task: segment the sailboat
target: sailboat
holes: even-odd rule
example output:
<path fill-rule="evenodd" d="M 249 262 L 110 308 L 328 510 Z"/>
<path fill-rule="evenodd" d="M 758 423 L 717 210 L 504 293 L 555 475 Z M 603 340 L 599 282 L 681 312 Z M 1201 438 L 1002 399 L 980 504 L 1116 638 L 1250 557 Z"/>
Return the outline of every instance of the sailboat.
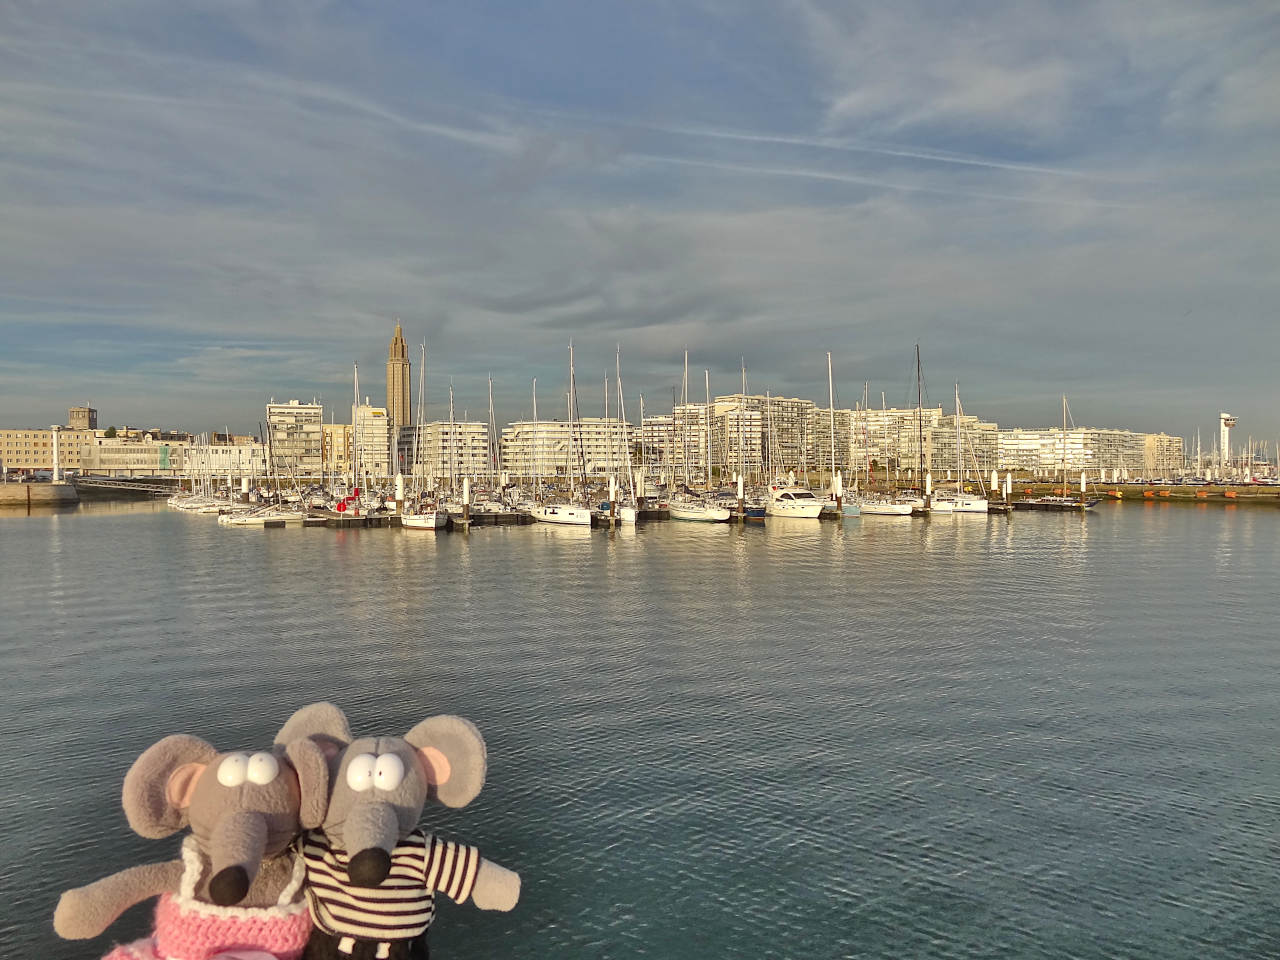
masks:
<path fill-rule="evenodd" d="M 964 491 L 964 472 L 962 446 L 961 411 L 957 383 L 955 397 L 956 463 L 957 478 L 955 491 L 945 496 L 941 496 L 932 503 L 933 512 L 941 512 L 937 509 L 944 504 L 949 505 L 953 514 L 986 514 L 988 510 L 988 503 L 985 497 L 974 496 Z"/>
<path fill-rule="evenodd" d="M 731 513 L 727 508 L 714 504 L 705 496 L 696 495 L 690 492 L 691 474 L 689 467 L 689 453 L 688 420 L 690 407 L 688 393 L 688 353 L 686 349 L 685 353 L 681 400 L 683 412 L 681 423 L 681 459 L 683 466 L 683 491 L 669 498 L 668 503 L 669 516 L 671 520 L 691 522 L 727 522 L 731 517 Z M 711 459 L 709 371 L 707 377 L 707 401 L 703 411 L 705 437 L 699 439 L 699 446 L 705 441 L 705 454 L 699 453 L 699 459 L 703 465 L 706 487 L 710 485 Z"/>
<path fill-rule="evenodd" d="M 417 413 L 415 424 L 412 468 L 412 483 L 409 504 L 400 517 L 401 526 L 408 529 L 438 530 L 448 526 L 449 514 L 436 504 L 423 502 L 421 450 L 421 436 L 425 414 L 425 341 L 421 347 L 421 358 Z"/>
<path fill-rule="evenodd" d="M 531 515 L 538 521 L 563 525 L 587 526 L 591 525 L 591 511 L 589 507 L 572 502 L 576 494 L 574 465 L 575 449 L 574 445 L 576 390 L 572 341 L 569 347 L 568 439 L 568 473 L 570 488 L 570 503 L 543 503 L 534 508 Z"/>
<path fill-rule="evenodd" d="M 842 518 L 846 519 L 860 516 L 860 506 L 855 498 L 844 499 L 843 475 L 836 468 L 834 409 L 834 396 L 831 353 L 827 351 L 829 398 L 829 415 L 831 470 L 831 500 L 835 503 L 837 511 Z"/>
<path fill-rule="evenodd" d="M 1064 393 L 1062 400 L 1063 420 L 1061 438 L 1061 464 L 1062 494 L 1050 494 L 1014 501 L 1013 508 L 1020 510 L 1066 511 L 1081 511 L 1091 509 L 1099 500 L 1086 498 L 1087 482 L 1083 470 L 1080 477 L 1080 494 L 1078 498 L 1066 495 L 1067 478 L 1066 461 L 1066 442 L 1068 411 L 1067 399 Z"/>

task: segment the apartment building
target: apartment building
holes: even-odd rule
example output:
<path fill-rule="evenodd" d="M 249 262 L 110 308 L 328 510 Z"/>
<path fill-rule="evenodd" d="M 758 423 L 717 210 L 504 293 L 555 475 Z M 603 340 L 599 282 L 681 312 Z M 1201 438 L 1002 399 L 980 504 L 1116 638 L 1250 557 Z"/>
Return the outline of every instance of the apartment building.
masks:
<path fill-rule="evenodd" d="M 618 418 L 586 417 L 575 422 L 571 440 L 569 423 L 560 421 L 522 421 L 511 424 L 502 431 L 501 446 L 502 464 L 510 475 L 525 478 L 579 476 L 603 477 L 613 474 L 621 477 L 626 473 L 628 458 L 635 446 L 634 426 Z"/>
<path fill-rule="evenodd" d="M 293 399 L 279 404 L 273 400 L 266 405 L 267 444 L 274 468 L 279 475 L 300 478 L 317 478 L 321 475 L 324 459 L 323 407 L 316 403 L 306 403 Z"/>
<path fill-rule="evenodd" d="M 430 486 L 454 488 L 460 487 L 464 476 L 474 479 L 491 475 L 493 471 L 490 447 L 488 423 L 479 421 L 435 421 L 423 425 L 420 440 L 420 461 L 415 470 Z"/>

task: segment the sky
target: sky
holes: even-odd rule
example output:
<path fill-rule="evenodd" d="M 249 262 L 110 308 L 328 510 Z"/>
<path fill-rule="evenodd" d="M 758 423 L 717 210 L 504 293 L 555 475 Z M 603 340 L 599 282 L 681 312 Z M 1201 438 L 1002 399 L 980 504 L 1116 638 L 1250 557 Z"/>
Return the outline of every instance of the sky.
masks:
<path fill-rule="evenodd" d="M 1272 1 L 857 3 L 816 0 L 507 0 L 207 0 L 9 0 L 0 18 L 0 427 L 62 422 L 68 405 L 92 404 L 105 424 L 255 431 L 268 399 L 320 399 L 339 422 L 348 419 L 357 363 L 361 393 L 385 403 L 385 355 L 397 319 L 415 358 L 426 341 L 428 418 L 446 416 L 450 382 L 458 414 L 484 420 L 491 374 L 499 423 L 532 415 L 532 378 L 544 419 L 563 409 L 572 339 L 581 413 L 598 416 L 619 350 L 628 415 L 669 410 L 688 349 L 691 399 L 738 390 L 745 362 L 748 391 L 826 400 L 829 351 L 838 404 L 912 405 L 919 343 L 927 404 L 951 409 L 957 382 L 965 411 L 1013 427 L 1057 424 L 1064 393 L 1076 424 L 1213 437 L 1219 409 L 1239 416 L 1238 438 L 1280 439 L 1280 269 L 1280 7 Z"/>

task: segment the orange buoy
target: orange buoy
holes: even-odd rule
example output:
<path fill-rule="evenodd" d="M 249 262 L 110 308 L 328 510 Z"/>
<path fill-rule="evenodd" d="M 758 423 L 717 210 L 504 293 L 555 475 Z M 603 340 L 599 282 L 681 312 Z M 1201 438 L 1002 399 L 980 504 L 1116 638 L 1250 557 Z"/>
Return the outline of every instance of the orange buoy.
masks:
<path fill-rule="evenodd" d="M 1143 491 L 1143 497 L 1149 499 L 1154 498 L 1154 491 Z"/>

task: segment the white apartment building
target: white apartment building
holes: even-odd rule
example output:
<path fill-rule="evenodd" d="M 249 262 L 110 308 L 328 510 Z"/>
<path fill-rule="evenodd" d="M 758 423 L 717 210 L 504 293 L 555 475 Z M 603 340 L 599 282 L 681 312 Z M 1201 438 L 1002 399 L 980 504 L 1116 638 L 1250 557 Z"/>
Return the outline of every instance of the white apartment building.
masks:
<path fill-rule="evenodd" d="M 604 477 L 614 473 L 620 478 L 625 475 L 628 460 L 635 442 L 635 427 L 619 418 L 601 418 L 585 417 L 575 422 L 571 440 L 569 423 L 560 421 L 522 421 L 511 424 L 503 430 L 501 441 L 502 462 L 509 475 L 522 478 L 575 476 Z"/>
<path fill-rule="evenodd" d="M 460 488 L 464 476 L 474 479 L 492 476 L 495 470 L 490 448 L 488 424 L 480 421 L 436 421 L 423 425 L 419 441 L 420 461 L 415 471 L 430 487 Z"/>
<path fill-rule="evenodd" d="M 851 477 L 851 468 L 855 461 L 852 441 L 855 421 L 853 410 L 847 409 L 815 408 L 812 412 L 807 430 L 808 450 L 806 461 L 809 467 L 829 477 L 836 470 L 840 470 L 845 478 Z"/>
<path fill-rule="evenodd" d="M 753 409 L 733 398 L 717 398 L 713 405 L 712 420 L 712 445 L 715 457 L 713 462 L 718 468 L 722 477 L 729 478 L 738 473 L 749 475 L 761 473 L 764 457 L 764 414 L 762 410 Z"/>
<path fill-rule="evenodd" d="M 1160 434 L 1146 434 L 1123 430 L 1076 427 L 1064 431 L 1060 428 L 1014 429 L 1002 430 L 999 435 L 1000 469 L 1026 473 L 1037 477 L 1050 478 L 1060 475 L 1065 468 L 1068 475 L 1078 475 L 1081 471 L 1098 478 L 1102 471 L 1117 471 L 1122 476 L 1132 477 L 1166 475 L 1182 469 L 1183 447 L 1181 438 Z"/>
<path fill-rule="evenodd" d="M 861 409 L 853 411 L 851 423 L 851 461 L 856 468 L 865 471 L 870 464 L 879 472 L 888 467 L 895 470 L 916 470 L 919 464 L 922 439 L 926 468 L 931 458 L 931 438 L 933 430 L 941 423 L 943 416 L 942 407 L 918 409 L 914 407 L 904 408 Z M 954 434 L 952 434 L 952 449 L 954 449 Z"/>
<path fill-rule="evenodd" d="M 1000 466 L 1000 434 L 998 423 L 981 421 L 977 416 L 960 415 L 960 460 L 962 472 L 967 476 L 978 475 L 985 478 Z M 936 481 L 949 475 L 955 476 L 957 468 L 956 418 L 954 414 L 940 417 L 935 425 L 929 428 L 927 466 Z"/>
<path fill-rule="evenodd" d="M 674 416 L 658 415 L 644 417 L 640 428 L 640 448 L 637 452 L 637 467 L 643 466 L 648 479 L 660 482 L 670 473 L 676 439 Z"/>

